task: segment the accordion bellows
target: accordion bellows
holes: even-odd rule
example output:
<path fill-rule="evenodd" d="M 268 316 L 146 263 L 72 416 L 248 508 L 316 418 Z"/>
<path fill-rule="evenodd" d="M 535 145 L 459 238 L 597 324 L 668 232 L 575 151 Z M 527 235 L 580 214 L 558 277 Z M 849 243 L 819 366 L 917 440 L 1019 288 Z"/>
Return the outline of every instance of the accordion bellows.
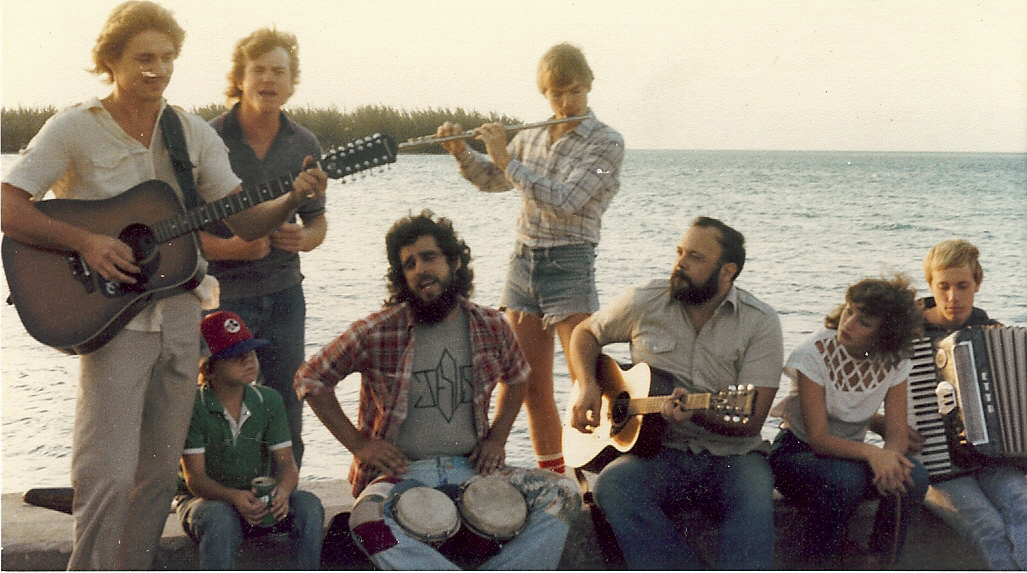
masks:
<path fill-rule="evenodd" d="M 964 431 L 965 442 L 983 455 L 1005 457 L 1027 457 L 1027 327 L 971 327 L 953 333 L 938 343 L 935 359 L 940 384 L 950 383 L 955 390 Z"/>

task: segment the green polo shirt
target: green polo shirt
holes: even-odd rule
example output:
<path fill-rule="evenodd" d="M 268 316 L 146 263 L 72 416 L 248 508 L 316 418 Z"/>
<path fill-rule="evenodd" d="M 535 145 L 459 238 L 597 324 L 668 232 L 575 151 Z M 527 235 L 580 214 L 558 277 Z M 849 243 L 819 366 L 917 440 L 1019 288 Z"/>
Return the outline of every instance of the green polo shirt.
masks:
<path fill-rule="evenodd" d="M 249 489 L 255 477 L 270 475 L 272 452 L 292 445 L 283 399 L 277 391 L 268 387 L 250 385 L 245 388 L 243 407 L 238 426 L 233 422 L 216 396 L 207 386 L 202 386 L 197 392 L 183 455 L 204 454 L 206 475 L 226 487 L 237 489 Z M 189 493 L 180 469 L 179 493 Z M 237 434 L 233 430 L 233 426 L 237 426 Z"/>

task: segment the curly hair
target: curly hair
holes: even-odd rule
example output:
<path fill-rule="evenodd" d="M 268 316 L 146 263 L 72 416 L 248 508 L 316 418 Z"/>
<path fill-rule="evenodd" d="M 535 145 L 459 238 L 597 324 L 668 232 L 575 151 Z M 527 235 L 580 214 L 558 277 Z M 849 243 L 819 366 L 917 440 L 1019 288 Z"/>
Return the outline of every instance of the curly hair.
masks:
<path fill-rule="evenodd" d="M 293 34 L 279 31 L 271 27 L 266 27 L 257 30 L 237 42 L 232 53 L 232 66 L 227 75 L 228 84 L 225 93 L 229 103 L 242 97 L 242 92 L 239 86 L 242 80 L 247 62 L 258 58 L 279 47 L 283 48 L 289 56 L 291 85 L 294 90 L 299 81 L 300 74 L 297 37 Z"/>
<path fill-rule="evenodd" d="M 153 2 L 142 0 L 130 0 L 119 5 L 112 11 L 95 43 L 92 54 L 94 66 L 89 72 L 98 75 L 105 75 L 104 82 L 113 83 L 114 79 L 112 71 L 105 62 L 109 60 L 117 60 L 121 57 L 128 42 L 137 34 L 151 30 L 165 33 L 171 38 L 176 59 L 179 54 L 185 37 L 185 32 L 174 18 L 171 11 Z"/>
<path fill-rule="evenodd" d="M 409 215 L 395 222 L 386 235 L 386 247 L 389 264 L 389 269 L 385 276 L 389 297 L 383 303 L 387 307 L 405 302 L 413 296 L 407 283 L 400 257 L 400 250 L 415 243 L 423 236 L 432 236 L 448 262 L 451 269 L 460 264 L 454 273 L 453 280 L 458 293 L 466 298 L 470 297 L 473 292 L 473 271 L 470 267 L 471 256 L 469 247 L 456 233 L 450 220 L 443 217 L 436 218 L 431 210 L 425 209 L 418 215 Z"/>
<path fill-rule="evenodd" d="M 859 308 L 862 313 L 881 319 L 874 346 L 873 352 L 893 360 L 898 360 L 912 355 L 912 348 L 914 340 L 922 336 L 922 317 L 920 309 L 916 302 L 916 290 L 910 286 L 910 279 L 905 274 L 898 274 L 891 278 L 867 278 L 849 286 L 846 292 L 846 303 L 841 305 L 825 317 L 825 327 L 836 330 L 839 326 L 842 311 L 848 304 Z"/>

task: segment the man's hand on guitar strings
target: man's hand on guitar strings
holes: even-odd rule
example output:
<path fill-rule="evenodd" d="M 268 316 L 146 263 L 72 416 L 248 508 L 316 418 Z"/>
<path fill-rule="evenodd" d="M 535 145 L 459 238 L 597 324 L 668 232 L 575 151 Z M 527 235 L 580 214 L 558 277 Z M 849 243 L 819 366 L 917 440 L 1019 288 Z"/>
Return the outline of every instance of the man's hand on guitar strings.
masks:
<path fill-rule="evenodd" d="M 81 248 L 80 253 L 88 266 L 96 271 L 105 279 L 118 281 L 129 284 L 134 284 L 138 281 L 126 273 L 139 273 L 141 269 L 136 265 L 132 248 L 117 238 L 95 233 L 90 235 L 85 245 Z"/>
<path fill-rule="evenodd" d="M 600 419 L 602 404 L 602 392 L 597 382 L 588 383 L 580 380 L 574 383 L 583 389 L 571 409 L 571 426 L 582 433 L 591 434 L 600 424 Z"/>
<path fill-rule="evenodd" d="M 328 177 L 326 173 L 318 167 L 315 159 L 311 156 L 307 156 L 304 161 L 304 169 L 296 178 L 293 183 L 293 193 L 299 196 L 301 203 L 323 196 L 327 187 L 327 181 Z"/>
<path fill-rule="evenodd" d="M 694 414 L 694 410 L 686 410 L 684 398 L 688 395 L 685 389 L 679 387 L 674 389 L 672 393 L 663 403 L 661 407 L 661 414 L 667 419 L 679 423 L 689 418 Z"/>

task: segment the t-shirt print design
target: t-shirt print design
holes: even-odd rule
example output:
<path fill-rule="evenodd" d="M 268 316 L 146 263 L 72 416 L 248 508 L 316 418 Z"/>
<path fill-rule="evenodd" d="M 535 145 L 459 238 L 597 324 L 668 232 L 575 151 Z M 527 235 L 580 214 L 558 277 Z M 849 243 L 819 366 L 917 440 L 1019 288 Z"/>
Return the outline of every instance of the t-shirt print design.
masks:
<path fill-rule="evenodd" d="M 452 421 L 454 414 L 462 404 L 470 404 L 473 400 L 473 369 L 472 365 L 459 366 L 456 360 L 448 349 L 444 349 L 437 364 L 434 369 L 418 371 L 413 373 L 413 384 L 423 385 L 423 393 L 412 407 L 420 409 L 428 409 L 435 408 L 448 422 Z"/>

